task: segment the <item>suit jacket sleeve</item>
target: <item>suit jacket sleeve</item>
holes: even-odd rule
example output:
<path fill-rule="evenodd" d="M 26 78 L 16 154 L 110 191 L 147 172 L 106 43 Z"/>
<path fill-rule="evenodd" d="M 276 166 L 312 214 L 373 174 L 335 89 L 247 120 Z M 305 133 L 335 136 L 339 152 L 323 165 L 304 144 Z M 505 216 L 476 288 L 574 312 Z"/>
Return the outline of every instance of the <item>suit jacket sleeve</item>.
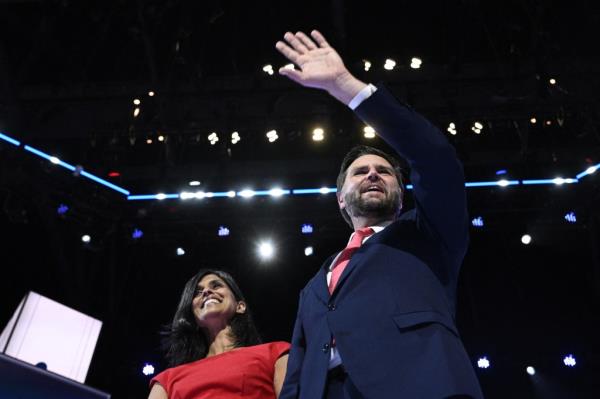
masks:
<path fill-rule="evenodd" d="M 280 394 L 280 399 L 294 399 L 298 397 L 299 391 L 300 375 L 306 347 L 304 332 L 300 315 L 302 314 L 302 306 L 304 291 L 301 291 L 300 296 L 298 310 L 293 332 L 289 354 L 287 369 L 285 378 L 281 393 Z"/>
<path fill-rule="evenodd" d="M 410 167 L 410 180 L 413 186 L 417 226 L 456 256 L 462 258 L 466 250 L 468 242 L 468 220 L 463 170 L 454 148 L 440 131 L 427 120 L 407 106 L 398 101 L 385 87 L 378 86 L 378 90 L 356 108 L 355 112 L 363 121 L 374 128 L 378 134 L 407 161 Z"/>

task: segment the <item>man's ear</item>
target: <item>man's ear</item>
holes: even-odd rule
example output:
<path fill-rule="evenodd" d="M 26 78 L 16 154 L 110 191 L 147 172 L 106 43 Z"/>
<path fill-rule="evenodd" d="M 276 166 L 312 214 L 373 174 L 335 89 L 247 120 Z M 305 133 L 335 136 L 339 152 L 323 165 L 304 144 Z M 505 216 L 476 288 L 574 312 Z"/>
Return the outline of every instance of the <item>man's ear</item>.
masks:
<path fill-rule="evenodd" d="M 247 306 L 245 302 L 244 301 L 240 301 L 237 303 L 236 312 L 236 313 L 240 314 L 244 314 L 246 311 L 246 306 Z"/>
<path fill-rule="evenodd" d="M 346 205 L 343 195 L 339 192 L 337 193 L 336 194 L 337 200 L 339 208 L 339 209 L 343 209 L 347 206 Z"/>

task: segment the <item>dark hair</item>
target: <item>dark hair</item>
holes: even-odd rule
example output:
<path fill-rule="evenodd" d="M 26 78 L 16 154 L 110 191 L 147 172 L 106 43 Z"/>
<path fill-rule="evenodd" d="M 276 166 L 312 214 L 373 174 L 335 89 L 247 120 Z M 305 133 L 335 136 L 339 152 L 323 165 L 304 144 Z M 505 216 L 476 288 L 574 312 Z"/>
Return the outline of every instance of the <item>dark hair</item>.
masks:
<path fill-rule="evenodd" d="M 222 279 L 233 293 L 237 301 L 245 301 L 243 294 L 231 275 L 223 271 L 208 269 L 202 269 L 187 282 L 184 288 L 172 322 L 163 333 L 165 337 L 161 343 L 166 353 L 165 357 L 169 367 L 172 367 L 198 360 L 206 357 L 208 349 L 207 339 L 197 325 L 192 309 L 192 303 L 198 282 L 207 275 L 213 274 Z M 246 311 L 242 314 L 236 313 L 231 320 L 230 324 L 235 348 L 261 344 L 261 339 L 252 318 L 250 310 L 247 304 Z"/>
<path fill-rule="evenodd" d="M 368 155 L 376 155 L 381 157 L 388 161 L 393 168 L 400 188 L 400 200 L 402 203 L 402 198 L 404 191 L 404 186 L 402 178 L 402 170 L 398 159 L 376 148 L 364 145 L 359 145 L 352 148 L 345 156 L 341 164 L 340 171 L 337 177 L 336 183 L 338 196 L 340 194 L 347 175 L 347 170 L 352 163 L 361 156 Z M 345 209 L 340 209 L 342 216 L 352 229 L 353 225 L 350 217 Z"/>

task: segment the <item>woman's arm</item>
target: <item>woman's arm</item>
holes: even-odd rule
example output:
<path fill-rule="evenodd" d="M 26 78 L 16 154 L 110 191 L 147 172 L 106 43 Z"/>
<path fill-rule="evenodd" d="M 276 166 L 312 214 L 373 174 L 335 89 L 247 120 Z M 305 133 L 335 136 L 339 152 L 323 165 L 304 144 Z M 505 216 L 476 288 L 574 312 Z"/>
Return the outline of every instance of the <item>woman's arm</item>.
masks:
<path fill-rule="evenodd" d="M 278 359 L 275 364 L 274 380 L 273 384 L 277 399 L 280 394 L 285 377 L 287 366 L 288 358 L 288 354 L 285 354 Z M 153 397 L 148 399 L 154 399 Z"/>
<path fill-rule="evenodd" d="M 168 399 L 168 396 L 166 390 L 158 383 L 154 383 L 150 392 L 148 399 Z"/>

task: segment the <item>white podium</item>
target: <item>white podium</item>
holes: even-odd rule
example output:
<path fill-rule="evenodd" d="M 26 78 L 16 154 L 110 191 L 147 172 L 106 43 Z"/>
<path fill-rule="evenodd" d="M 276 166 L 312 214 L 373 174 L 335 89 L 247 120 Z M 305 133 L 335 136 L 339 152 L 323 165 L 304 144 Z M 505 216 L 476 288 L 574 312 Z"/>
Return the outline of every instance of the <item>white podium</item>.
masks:
<path fill-rule="evenodd" d="M 49 371 L 79 382 L 84 383 L 99 335 L 102 322 L 34 292 L 30 291 L 21 302 L 0 336 L 0 352 L 33 365 L 43 362 Z"/>

